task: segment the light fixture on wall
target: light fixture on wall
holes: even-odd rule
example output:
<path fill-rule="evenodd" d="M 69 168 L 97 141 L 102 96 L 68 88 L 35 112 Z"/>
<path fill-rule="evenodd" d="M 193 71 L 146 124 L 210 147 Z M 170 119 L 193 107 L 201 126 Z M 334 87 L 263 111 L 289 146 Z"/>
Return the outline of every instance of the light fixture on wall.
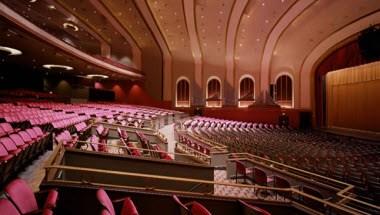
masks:
<path fill-rule="evenodd" d="M 8 47 L 2 46 L 0 46 L 0 51 L 3 51 L 8 53 L 8 55 L 21 55 L 22 53 L 20 50 Z"/>
<path fill-rule="evenodd" d="M 73 67 L 68 66 L 64 65 L 48 64 L 44 64 L 43 67 L 47 69 L 52 69 L 56 68 L 68 70 L 73 70 Z"/>
<path fill-rule="evenodd" d="M 100 74 L 89 74 L 87 75 L 86 76 L 86 77 L 91 78 L 100 78 L 105 79 L 109 78 L 109 76 Z"/>

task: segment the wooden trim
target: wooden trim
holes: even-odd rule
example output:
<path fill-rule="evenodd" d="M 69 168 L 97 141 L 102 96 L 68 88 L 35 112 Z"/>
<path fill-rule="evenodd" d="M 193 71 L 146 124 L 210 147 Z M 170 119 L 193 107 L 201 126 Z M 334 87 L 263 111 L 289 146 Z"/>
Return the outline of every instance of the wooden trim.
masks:
<path fill-rule="evenodd" d="M 46 169 L 56 169 L 76 171 L 95 173 L 107 174 L 116 175 L 138 177 L 156 179 L 172 181 L 203 183 L 204 184 L 220 185 L 237 187 L 242 188 L 261 189 L 278 191 L 289 192 L 293 194 L 298 194 L 305 197 L 312 199 L 315 201 L 323 203 L 323 204 L 351 214 L 367 214 L 363 212 L 358 213 L 342 206 L 338 205 L 323 199 L 320 199 L 316 197 L 302 192 L 295 188 L 279 188 L 263 186 L 256 185 L 234 184 L 236 183 L 219 182 L 204 180 L 194 179 L 190 179 L 178 177 L 171 177 L 159 175 L 144 174 L 138 173 L 124 172 L 108 170 L 97 169 L 77 167 L 71 166 L 53 165 L 45 166 Z M 124 188 L 132 187 L 130 186 L 119 186 L 117 187 Z M 153 188 L 149 188 L 147 189 L 156 190 Z M 206 194 L 211 196 L 214 194 Z M 161 190 L 164 191 L 170 191 L 168 190 Z"/>

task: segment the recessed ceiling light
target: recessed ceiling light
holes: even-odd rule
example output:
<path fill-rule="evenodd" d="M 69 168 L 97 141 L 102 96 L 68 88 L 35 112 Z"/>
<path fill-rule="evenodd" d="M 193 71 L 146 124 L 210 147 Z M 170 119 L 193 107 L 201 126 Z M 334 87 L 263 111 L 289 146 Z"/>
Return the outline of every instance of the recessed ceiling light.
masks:
<path fill-rule="evenodd" d="M 48 5 L 48 9 L 53 10 L 55 10 L 57 8 L 53 5 Z"/>
<path fill-rule="evenodd" d="M 66 29 L 70 28 L 75 31 L 78 31 L 79 29 L 76 25 L 68 22 L 64 22 L 66 23 L 63 23 L 63 27 Z"/>
<path fill-rule="evenodd" d="M 265 20 L 265 23 L 269 23 L 269 20 Z"/>
<path fill-rule="evenodd" d="M 0 50 L 3 51 L 10 53 L 8 54 L 11 55 L 21 55 L 22 53 L 21 51 L 13 48 L 8 47 L 0 46 Z"/>
<path fill-rule="evenodd" d="M 29 0 L 30 3 L 34 3 L 38 0 Z"/>
<path fill-rule="evenodd" d="M 64 65 L 47 64 L 44 64 L 43 67 L 49 69 L 59 68 L 67 70 L 73 70 L 73 67 L 68 66 Z"/>
<path fill-rule="evenodd" d="M 86 76 L 86 77 L 91 78 L 101 78 L 105 79 L 109 78 L 109 76 L 100 74 L 89 74 L 87 75 Z"/>
<path fill-rule="evenodd" d="M 265 3 L 264 2 L 260 5 L 265 6 Z"/>

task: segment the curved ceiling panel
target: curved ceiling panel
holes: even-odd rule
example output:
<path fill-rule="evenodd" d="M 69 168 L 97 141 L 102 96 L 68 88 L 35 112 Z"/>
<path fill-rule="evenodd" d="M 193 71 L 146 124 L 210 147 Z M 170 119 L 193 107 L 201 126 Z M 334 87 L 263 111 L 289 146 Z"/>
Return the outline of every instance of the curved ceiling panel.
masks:
<path fill-rule="evenodd" d="M 107 0 L 102 2 L 122 25 L 131 34 L 133 38 L 141 49 L 155 47 L 156 45 L 155 40 L 139 11 L 136 7 L 133 1 L 114 0 L 110 1 Z"/>
<path fill-rule="evenodd" d="M 192 61 L 192 57 L 191 53 L 189 36 L 186 24 L 184 13 L 184 6 L 182 0 L 165 0 L 161 1 L 153 0 L 147 0 L 148 5 L 163 36 L 175 61 L 176 60 L 187 61 Z"/>
<path fill-rule="evenodd" d="M 320 0 L 315 3 L 294 20 L 292 24 L 285 30 L 278 42 L 273 53 L 271 64 L 271 75 L 272 81 L 276 74 L 282 72 L 282 68 L 286 68 L 295 75 L 298 75 L 301 65 L 308 53 L 322 41 L 341 28 L 379 9 L 380 5 L 378 1 L 366 0 L 361 1 L 353 0 L 337 0 L 333 1 L 327 0 Z"/>
<path fill-rule="evenodd" d="M 226 43 L 227 29 L 229 21 L 233 6 L 236 1 L 226 0 L 196 0 L 195 10 L 196 30 L 198 34 L 199 42 L 201 48 L 203 60 L 204 68 L 206 70 L 213 70 L 214 67 L 217 66 L 224 71 L 225 58 L 226 52 Z"/>
<path fill-rule="evenodd" d="M 283 0 L 279 1 L 250 1 L 245 11 L 238 30 L 238 35 L 236 40 L 235 55 L 236 69 L 241 72 L 258 73 L 261 71 L 261 63 L 263 56 L 264 47 L 273 29 L 278 23 L 279 19 L 286 14 L 295 2 L 295 0 Z"/>

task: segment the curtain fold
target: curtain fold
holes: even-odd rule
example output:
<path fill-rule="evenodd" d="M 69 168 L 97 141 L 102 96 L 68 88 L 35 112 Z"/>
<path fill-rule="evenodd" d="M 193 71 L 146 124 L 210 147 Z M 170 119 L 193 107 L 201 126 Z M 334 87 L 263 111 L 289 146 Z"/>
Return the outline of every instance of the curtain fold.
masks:
<path fill-rule="evenodd" d="M 380 132 L 380 62 L 376 62 L 355 67 L 333 71 L 328 73 L 326 76 L 327 123 L 328 127 L 337 127 L 371 131 Z"/>

